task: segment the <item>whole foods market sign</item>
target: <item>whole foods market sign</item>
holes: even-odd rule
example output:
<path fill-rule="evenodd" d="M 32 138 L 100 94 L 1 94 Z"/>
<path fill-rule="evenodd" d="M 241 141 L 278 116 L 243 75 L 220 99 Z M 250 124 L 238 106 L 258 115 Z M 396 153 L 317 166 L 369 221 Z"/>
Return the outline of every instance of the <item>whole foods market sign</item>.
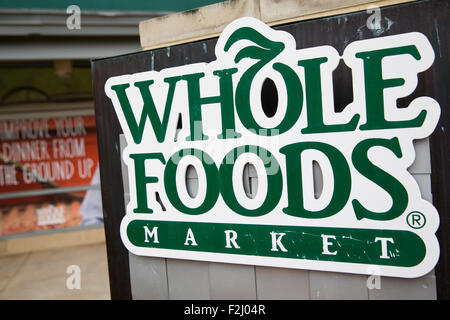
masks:
<path fill-rule="evenodd" d="M 407 108 L 397 109 L 396 99 L 410 95 L 417 86 L 417 74 L 432 67 L 434 52 L 427 38 L 421 33 L 409 33 L 352 42 L 346 47 L 342 56 L 331 46 L 296 49 L 295 39 L 286 32 L 274 30 L 254 18 L 241 18 L 229 24 L 220 36 L 215 48 L 216 60 L 210 63 L 198 63 L 166 69 L 112 77 L 105 83 L 105 91 L 112 102 L 128 144 L 123 154 L 123 160 L 129 168 L 130 201 L 121 225 L 121 237 L 128 251 L 140 255 L 368 274 L 378 267 L 380 275 L 415 277 L 428 273 L 438 261 L 439 247 L 435 234 L 439 221 L 437 210 L 421 196 L 418 185 L 407 169 L 415 159 L 413 140 L 427 137 L 433 132 L 440 115 L 440 106 L 433 98 L 425 96 L 414 99 Z M 332 73 L 341 60 L 352 70 L 354 98 L 342 113 L 334 113 Z M 265 115 L 261 101 L 261 87 L 266 78 L 273 79 L 278 93 L 278 105 L 272 118 Z M 252 163 L 258 176 L 258 189 L 253 198 L 246 195 L 243 185 L 243 170 L 247 163 Z M 198 191 L 193 195 L 187 190 L 186 173 L 189 166 L 194 167 L 198 177 Z M 323 177 L 323 187 L 319 197 L 314 196 L 314 161 L 319 164 Z M 176 130 L 179 116 L 182 120 L 182 130 Z"/>

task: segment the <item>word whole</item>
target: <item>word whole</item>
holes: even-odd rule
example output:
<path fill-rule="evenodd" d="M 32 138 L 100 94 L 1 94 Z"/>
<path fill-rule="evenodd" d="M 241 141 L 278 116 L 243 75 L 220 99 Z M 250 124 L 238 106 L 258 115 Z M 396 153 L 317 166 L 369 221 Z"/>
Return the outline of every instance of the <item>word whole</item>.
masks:
<path fill-rule="evenodd" d="M 414 140 L 428 137 L 436 127 L 440 114 L 440 106 L 433 98 L 424 96 L 413 99 L 406 108 L 397 108 L 396 99 L 410 95 L 418 84 L 417 74 L 431 68 L 435 53 L 424 34 L 415 32 L 352 42 L 346 47 L 342 56 L 331 46 L 296 49 L 295 39 L 287 32 L 274 30 L 257 19 L 245 17 L 230 23 L 219 37 L 215 49 L 216 60 L 210 63 L 199 63 L 109 78 L 104 90 L 111 100 L 127 141 L 122 159 L 128 167 L 130 198 L 121 226 L 121 238 L 127 249 L 138 255 L 366 274 L 375 266 L 382 276 L 417 277 L 431 271 L 439 256 L 439 246 L 435 234 L 439 221 L 437 210 L 422 197 L 417 183 L 407 169 L 415 160 Z M 334 112 L 332 74 L 342 60 L 352 71 L 353 101 L 341 112 Z M 275 113 L 270 117 L 263 111 L 261 95 L 265 79 L 271 79 L 275 85 L 278 99 Z M 243 184 L 243 172 L 247 164 L 252 164 L 258 177 L 257 191 L 253 197 L 247 196 Z M 198 179 L 198 191 L 189 193 L 186 175 L 190 167 L 194 168 Z M 313 170 L 317 163 L 322 174 L 322 190 L 317 197 L 317 171 Z"/>

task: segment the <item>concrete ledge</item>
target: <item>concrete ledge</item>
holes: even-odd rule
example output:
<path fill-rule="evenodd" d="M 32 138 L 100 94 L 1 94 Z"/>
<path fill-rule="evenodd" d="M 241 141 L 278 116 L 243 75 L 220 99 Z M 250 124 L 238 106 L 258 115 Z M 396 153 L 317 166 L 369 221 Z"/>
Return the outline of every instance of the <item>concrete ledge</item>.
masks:
<path fill-rule="evenodd" d="M 0 242 L 0 256 L 12 255 L 21 253 L 38 251 L 58 248 L 78 246 L 105 242 L 105 234 L 103 226 L 98 228 L 86 229 L 72 231 L 58 232 L 48 234 L 13 238 L 2 240 Z"/>
<path fill-rule="evenodd" d="M 142 48 L 151 48 L 159 45 L 164 46 L 169 43 L 175 43 L 182 39 L 199 39 L 220 33 L 229 22 L 244 16 L 250 16 L 260 18 L 259 0 L 239 0 L 235 1 L 229 1 L 215 4 L 203 7 L 156 18 L 144 21 L 139 24 L 139 31 Z"/>
<path fill-rule="evenodd" d="M 371 5 L 380 7 L 414 1 L 412 0 L 384 0 L 380 1 L 368 0 L 321 0 L 317 1 L 305 0 L 232 0 L 182 12 L 176 13 L 143 21 L 139 25 L 140 40 L 142 49 L 147 50 L 210 38 L 218 36 L 228 23 L 240 17 L 249 16 L 257 18 L 269 25 L 275 25 L 316 18 L 365 10 Z"/>
<path fill-rule="evenodd" d="M 414 1 L 415 0 L 329 0 L 321 0 L 317 1 L 305 0 L 260 0 L 261 16 L 261 20 L 270 25 L 275 25 L 298 21 L 311 19 L 366 10 L 371 6 L 381 7 L 396 4 Z"/>

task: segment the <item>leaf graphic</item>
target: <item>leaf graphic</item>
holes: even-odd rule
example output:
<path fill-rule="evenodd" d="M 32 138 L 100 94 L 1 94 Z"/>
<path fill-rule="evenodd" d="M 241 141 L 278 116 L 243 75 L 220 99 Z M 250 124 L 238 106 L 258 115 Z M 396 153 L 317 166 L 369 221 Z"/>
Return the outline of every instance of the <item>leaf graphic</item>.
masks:
<path fill-rule="evenodd" d="M 249 27 L 242 27 L 233 32 L 228 39 L 224 47 L 224 51 L 226 52 L 230 49 L 232 45 L 241 40 L 247 40 L 251 41 L 258 46 L 248 46 L 244 48 L 238 52 L 235 58 L 235 62 L 237 63 L 245 58 L 250 58 L 254 59 L 259 60 L 264 64 L 266 64 L 284 50 L 285 46 L 282 42 L 273 41 L 269 39 L 254 29 Z"/>

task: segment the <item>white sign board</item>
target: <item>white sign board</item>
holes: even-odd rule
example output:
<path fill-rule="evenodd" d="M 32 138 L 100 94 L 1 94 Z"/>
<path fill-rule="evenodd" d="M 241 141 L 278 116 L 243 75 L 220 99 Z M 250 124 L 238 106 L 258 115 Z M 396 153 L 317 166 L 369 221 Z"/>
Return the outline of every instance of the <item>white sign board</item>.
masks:
<path fill-rule="evenodd" d="M 422 198 L 417 183 L 407 169 L 415 160 L 413 140 L 428 137 L 436 127 L 440 114 L 440 105 L 431 97 L 424 96 L 414 99 L 407 108 L 397 109 L 396 100 L 411 94 L 417 86 L 419 73 L 433 66 L 434 52 L 427 38 L 421 33 L 408 33 L 351 42 L 341 55 L 331 46 L 296 49 L 295 39 L 287 32 L 274 30 L 255 18 L 241 18 L 229 24 L 219 37 L 215 48 L 216 60 L 210 63 L 198 63 L 166 69 L 112 77 L 105 84 L 106 94 L 111 100 L 128 144 L 122 155 L 129 172 L 130 200 L 121 227 L 121 237 L 128 250 L 137 255 L 367 274 L 378 268 L 380 276 L 417 277 L 431 271 L 439 258 L 439 245 L 435 235 L 440 218 L 432 204 Z M 353 100 L 341 113 L 334 112 L 332 75 L 341 60 L 352 70 Z M 278 97 L 276 112 L 269 118 L 262 109 L 261 89 L 267 77 L 275 83 Z M 243 169 L 248 162 L 255 167 L 258 178 L 256 197 L 248 197 L 243 186 Z M 198 189 L 195 195 L 190 194 L 186 184 L 186 172 L 192 166 L 198 175 Z M 323 177 L 323 188 L 319 197 L 315 197 L 313 163 L 318 163 Z M 176 131 L 179 116 L 183 125 L 181 131 Z"/>

